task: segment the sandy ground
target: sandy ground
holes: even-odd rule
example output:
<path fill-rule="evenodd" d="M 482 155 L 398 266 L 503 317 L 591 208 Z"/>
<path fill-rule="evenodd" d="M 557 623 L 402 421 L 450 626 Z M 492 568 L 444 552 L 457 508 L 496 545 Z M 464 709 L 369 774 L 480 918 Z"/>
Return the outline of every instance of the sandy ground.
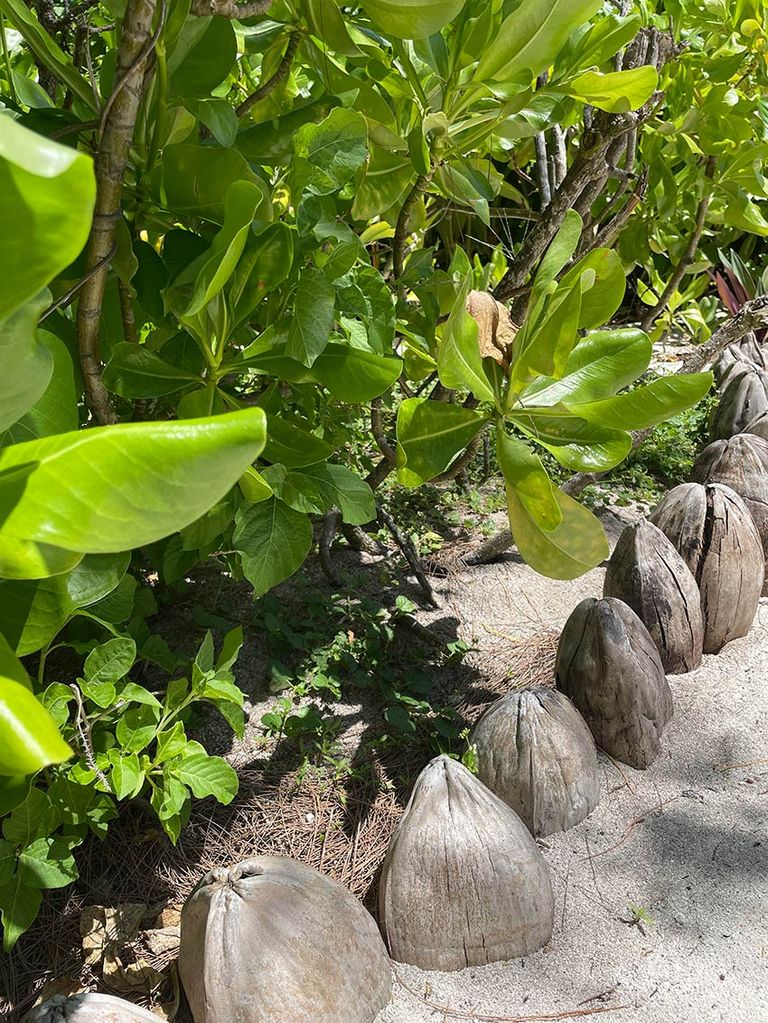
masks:
<path fill-rule="evenodd" d="M 548 946 L 526 959 L 443 975 L 398 965 L 393 1003 L 377 1017 L 377 1023 L 433 1023 L 445 1020 L 558 1019 L 602 1009 L 599 1020 L 652 1023 L 768 1022 L 768 683 L 765 664 L 768 647 L 768 601 L 763 600 L 751 635 L 706 658 L 697 672 L 669 678 L 675 699 L 675 715 L 666 732 L 662 755 L 647 772 L 638 772 L 602 757 L 603 793 L 600 805 L 579 827 L 541 842 L 556 892 L 555 932 Z M 441 587 L 445 616 L 460 591 L 463 626 L 486 643 L 494 634 L 516 638 L 544 628 L 560 627 L 580 598 L 601 593 L 603 569 L 568 584 L 543 579 L 512 558 L 501 564 L 471 570 Z"/>

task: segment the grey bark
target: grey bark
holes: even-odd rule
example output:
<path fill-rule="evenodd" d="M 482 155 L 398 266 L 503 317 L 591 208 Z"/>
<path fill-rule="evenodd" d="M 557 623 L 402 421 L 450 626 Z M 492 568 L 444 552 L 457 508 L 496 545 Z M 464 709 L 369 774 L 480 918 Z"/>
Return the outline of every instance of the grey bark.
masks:
<path fill-rule="evenodd" d="M 713 411 L 710 422 L 711 440 L 725 439 L 743 431 L 747 424 L 758 415 L 768 409 L 768 373 L 748 370 L 731 372 L 718 404 Z"/>
<path fill-rule="evenodd" d="M 660 529 L 645 519 L 623 530 L 606 568 L 603 593 L 604 597 L 617 597 L 630 606 L 644 623 L 658 649 L 665 671 L 670 674 L 692 671 L 701 662 L 703 647 L 703 623 L 698 586 L 687 565 Z"/>
<path fill-rule="evenodd" d="M 729 487 L 741 497 L 749 509 L 761 538 L 764 553 L 768 558 L 768 440 L 752 434 L 743 433 L 726 440 L 719 440 L 707 446 L 694 464 L 690 480 L 700 483 L 719 483 Z M 764 582 L 763 592 L 768 591 L 768 584 Z"/>
<path fill-rule="evenodd" d="M 704 627 L 704 653 L 717 653 L 727 642 L 747 634 L 756 614 L 765 574 L 765 564 L 761 539 L 752 516 L 742 498 L 730 488 L 721 484 L 684 483 L 674 488 L 663 498 L 650 520 L 663 531 L 685 561 L 699 586 Z"/>
<path fill-rule="evenodd" d="M 541 837 L 571 828 L 587 817 L 598 804 L 600 797 L 600 785 L 594 740 L 584 720 L 568 698 L 552 689 L 539 688 L 511 693 L 497 701 L 489 708 L 474 728 L 470 740 L 477 748 L 478 776 L 487 787 L 514 809 L 535 837 Z"/>
<path fill-rule="evenodd" d="M 109 995 L 93 993 L 84 993 L 70 996 L 56 995 L 39 1006 L 32 1009 L 24 1018 L 24 1023 L 161 1023 L 160 1017 L 143 1008 L 122 999 Z"/>
<path fill-rule="evenodd" d="M 458 762 L 442 755 L 431 761 L 418 777 L 404 815 L 389 844 L 382 871 L 379 892 L 379 914 L 392 958 L 424 969 L 449 971 L 522 957 L 543 946 L 552 935 L 554 904 L 547 866 L 531 834 L 514 811 Z"/>
<path fill-rule="evenodd" d="M 600 600 L 590 597 L 577 605 L 566 623 L 559 642 L 556 665 L 557 686 L 571 698 L 590 728 L 598 746 L 611 756 L 635 768 L 645 769 L 655 760 L 659 752 L 661 735 L 673 712 L 672 696 L 656 646 L 644 624 L 633 610 L 621 600 L 611 597 Z"/>
<path fill-rule="evenodd" d="M 217 868 L 206 875 L 185 904 L 182 914 L 179 973 L 196 1023 L 318 1023 L 371 1023 L 390 998 L 392 981 L 389 960 L 374 920 L 346 888 L 315 870 L 289 858 L 264 856 L 248 859 L 231 868 Z"/>

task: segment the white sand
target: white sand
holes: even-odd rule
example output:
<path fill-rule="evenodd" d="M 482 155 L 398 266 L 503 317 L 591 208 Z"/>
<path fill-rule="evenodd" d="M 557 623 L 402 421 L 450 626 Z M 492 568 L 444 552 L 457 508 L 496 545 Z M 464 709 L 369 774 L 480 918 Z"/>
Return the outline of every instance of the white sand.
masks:
<path fill-rule="evenodd" d="M 662 755 L 646 773 L 616 766 L 603 757 L 603 798 L 597 810 L 577 828 L 542 842 L 556 894 L 556 927 L 550 945 L 526 959 L 441 975 L 398 965 L 398 975 L 416 994 L 396 982 L 393 1002 L 378 1018 L 376 1023 L 422 1023 L 456 1019 L 521 1018 L 616 1006 L 614 1010 L 586 1018 L 621 1023 L 715 1023 L 764 1023 L 768 1018 L 768 603 L 764 599 L 750 635 L 727 646 L 718 656 L 707 656 L 697 672 L 669 678 L 675 698 L 675 715 L 665 734 Z M 544 627 L 560 627 L 580 598 L 601 593 L 602 568 L 572 583 L 556 583 L 537 576 L 526 567 L 511 561 L 466 572 L 443 587 L 444 615 L 461 593 L 462 618 L 477 635 L 517 637 Z M 630 905 L 649 918 L 637 925 Z M 424 1004 L 424 998 L 459 1015 Z"/>

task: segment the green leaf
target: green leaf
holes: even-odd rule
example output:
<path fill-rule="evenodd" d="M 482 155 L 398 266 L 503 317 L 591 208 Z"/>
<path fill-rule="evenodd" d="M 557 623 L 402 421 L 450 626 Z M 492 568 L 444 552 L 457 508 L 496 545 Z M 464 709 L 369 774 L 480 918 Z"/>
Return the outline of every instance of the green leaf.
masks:
<path fill-rule="evenodd" d="M 507 81 L 535 77 L 548 67 L 575 29 L 587 22 L 602 6 L 602 0 L 525 0 L 505 19 L 481 58 L 475 74 L 479 82 L 494 79 Z"/>
<path fill-rule="evenodd" d="M 6 776 L 0 775 L 0 817 L 7 815 L 23 803 L 27 798 L 30 791 L 31 777 L 22 775 L 12 775 Z M 0 877 L 0 882 L 8 879 Z M 2 867 L 0 863 L 0 876 L 2 873 Z"/>
<path fill-rule="evenodd" d="M 311 267 L 301 271 L 294 301 L 294 309 L 285 350 L 286 355 L 308 367 L 312 367 L 327 345 L 334 319 L 335 295 L 333 285 L 321 270 Z"/>
<path fill-rule="evenodd" d="M 175 769 L 175 774 L 184 784 L 188 786 L 197 798 L 212 796 L 225 805 L 231 802 L 238 790 L 237 774 L 229 764 L 220 757 L 201 754 L 200 755 L 185 757 Z"/>
<path fill-rule="evenodd" d="M 9 447 L 0 451 L 0 553 L 5 538 L 41 541 L 73 551 L 110 552 L 146 545 L 191 523 L 225 494 L 264 448 L 265 418 L 262 410 L 255 408 L 209 418 L 168 423 L 156 422 L 122 424 L 59 435 Z M 21 485 L 18 481 L 17 467 L 25 467 Z"/>
<path fill-rule="evenodd" d="M 339 107 L 335 109 L 319 124 L 310 123 L 300 127 L 293 139 L 294 155 L 294 174 L 300 186 L 296 191 L 306 190 L 314 194 L 325 195 L 338 191 L 353 178 L 366 159 L 368 134 L 365 119 L 359 112 Z"/>
<path fill-rule="evenodd" d="M 20 684 L 26 688 L 31 689 L 31 685 L 29 677 L 23 665 L 14 652 L 2 632 L 0 632 L 0 677 L 5 677 Z"/>
<path fill-rule="evenodd" d="M 2 832 L 5 839 L 16 846 L 25 846 L 40 837 L 47 837 L 55 830 L 60 821 L 60 815 L 48 796 L 41 789 L 32 787 L 26 800 L 9 815 L 2 823 Z"/>
<path fill-rule="evenodd" d="M 330 343 L 314 364 L 313 375 L 335 397 L 347 403 L 365 403 L 382 394 L 398 379 L 403 367 L 402 360 L 396 357 L 379 355 L 339 343 Z"/>
<path fill-rule="evenodd" d="M 0 299 L 0 320 L 5 319 L 31 299 L 78 256 L 88 239 L 95 198 L 95 180 L 91 158 L 75 149 L 57 144 L 24 128 L 9 116 L 1 116 L 0 121 L 0 192 L 3 196 L 3 229 L 0 238 L 0 279 L 3 283 Z M 9 2 L 15 7 L 19 0 L 2 0 L 2 9 L 7 12 Z M 42 33 L 54 45 L 47 33 Z"/>
<path fill-rule="evenodd" d="M 171 729 L 158 734 L 154 759 L 156 763 L 162 763 L 180 755 L 186 749 L 187 741 L 184 726 L 181 721 L 176 721 Z"/>
<path fill-rule="evenodd" d="M 144 773 L 141 769 L 137 753 L 125 755 L 115 750 L 110 750 L 109 755 L 113 766 L 109 778 L 113 790 L 118 801 L 136 794 L 144 784 Z"/>
<path fill-rule="evenodd" d="M 620 427 L 609 428 L 563 412 L 557 406 L 555 410 L 545 407 L 541 409 L 530 408 L 530 415 L 523 413 L 509 413 L 506 417 L 528 436 L 550 452 L 560 464 L 575 471 L 590 472 L 600 472 L 613 468 L 627 456 L 632 446 L 632 437 Z"/>
<path fill-rule="evenodd" d="M 192 105 L 199 121 L 207 127 L 216 141 L 225 148 L 233 145 L 237 137 L 238 121 L 235 111 L 226 99 L 209 98 Z"/>
<path fill-rule="evenodd" d="M 4 840 L 0 840 L 0 884 L 6 884 L 10 879 L 15 871 L 17 859 L 15 847 L 10 843 Z M 0 783 L 8 780 L 6 779 L 0 779 Z"/>
<path fill-rule="evenodd" d="M 102 379 L 109 390 L 126 398 L 135 399 L 160 397 L 181 390 L 192 382 L 200 381 L 199 377 L 165 361 L 142 344 L 124 342 L 113 345 Z"/>
<path fill-rule="evenodd" d="M 577 248 L 583 228 L 583 221 L 580 215 L 574 210 L 567 210 L 562 224 L 541 261 L 532 286 L 532 299 L 534 300 L 544 292 L 570 260 Z"/>
<path fill-rule="evenodd" d="M 495 402 L 495 395 L 484 369 L 479 347 L 477 322 L 466 310 L 466 299 L 471 283 L 471 275 L 459 290 L 444 330 L 443 337 L 438 353 L 437 362 L 439 379 L 444 386 L 451 389 L 467 389 L 480 401 Z"/>
<path fill-rule="evenodd" d="M 116 687 L 114 683 L 108 681 L 94 682 L 92 683 L 87 680 L 79 679 L 80 688 L 87 699 L 94 703 L 101 708 L 106 708 L 114 704 L 116 697 Z"/>
<path fill-rule="evenodd" d="M 16 874 L 10 881 L 0 886 L 0 914 L 3 926 L 3 948 L 6 953 L 10 953 L 21 935 L 31 926 L 38 914 L 42 899 L 40 891 L 27 885 L 23 882 L 20 874 Z"/>
<path fill-rule="evenodd" d="M 554 405 L 560 402 L 572 403 L 586 402 L 609 396 L 631 383 L 647 369 L 652 353 L 652 346 L 647 334 L 635 328 L 591 332 L 576 345 L 567 359 L 562 378 L 558 380 L 540 379 L 529 385 L 521 394 L 522 405 Z"/>
<path fill-rule="evenodd" d="M 159 716 L 159 711 L 154 707 L 146 705 L 140 705 L 128 709 L 123 713 L 118 722 L 115 733 L 124 753 L 137 753 L 141 751 L 151 742 L 154 737 Z"/>
<path fill-rule="evenodd" d="M 554 579 L 572 579 L 584 574 L 607 558 L 609 553 L 608 543 L 599 520 L 580 504 L 556 489 L 555 494 L 563 520 L 554 530 L 544 531 L 512 488 L 507 493 L 509 521 L 514 540 L 522 557 L 536 572 Z"/>
<path fill-rule="evenodd" d="M 233 274 L 248 239 L 251 226 L 263 197 L 263 186 L 247 181 L 234 181 L 228 188 L 225 199 L 223 226 L 214 239 L 209 249 L 188 266 L 165 293 L 166 302 L 184 321 L 196 316 L 216 297 Z M 188 285 L 194 281 L 192 292 L 188 299 Z"/>
<path fill-rule="evenodd" d="M 44 578 L 70 571 L 82 560 L 82 553 L 67 551 L 54 546 L 4 536 L 0 541 L 0 580 L 5 579 L 23 580 Z"/>
<path fill-rule="evenodd" d="M 457 405 L 420 398 L 411 398 L 403 401 L 399 407 L 397 421 L 397 451 L 398 479 L 404 486 L 415 487 L 443 472 L 453 460 L 469 443 L 488 420 L 484 414 Z"/>
<path fill-rule="evenodd" d="M 375 499 L 371 487 L 354 472 L 346 467 L 323 462 L 304 467 L 299 471 L 290 471 L 285 475 L 278 496 L 296 510 L 317 513 L 327 511 L 334 507 L 338 507 L 345 522 L 356 525 L 367 523 L 376 517 Z"/>
<path fill-rule="evenodd" d="M 25 685 L 0 675 L 0 774 L 11 776 L 22 774 L 31 774 L 51 764 L 62 762 L 72 756 L 72 751 L 62 738 L 55 723 L 49 713 Z"/>
<path fill-rule="evenodd" d="M 54 365 L 53 358 L 48 348 L 39 342 L 36 333 L 36 324 L 42 310 L 48 303 L 48 293 L 44 292 L 33 301 L 29 301 L 18 309 L 6 320 L 0 323 L 0 357 L 4 366 L 13 368 L 13 372 L 5 372 L 0 378 L 0 431 L 5 431 L 31 409 L 44 393 L 50 382 Z M 0 126 L 5 118 L 0 116 Z M 3 167 L 0 163 L 0 176 Z"/>
<path fill-rule="evenodd" d="M 612 249 L 595 249 L 575 264 L 563 277 L 560 282 L 560 288 L 566 288 L 574 285 L 577 279 L 582 279 L 584 274 L 593 271 L 595 276 L 592 286 L 582 294 L 580 315 L 578 323 L 579 329 L 591 329 L 599 327 L 608 322 L 621 305 L 626 289 L 626 278 L 620 258 Z"/>
<path fill-rule="evenodd" d="M 115 589 L 126 570 L 129 560 L 128 554 L 88 555 L 70 572 L 41 580 L 14 580 L 0 581 L 0 626 L 8 642 L 17 655 L 24 656 L 40 649 L 52 640 L 73 614 L 79 609 L 94 603 Z"/>
<path fill-rule="evenodd" d="M 216 667 L 217 671 L 227 671 L 232 668 L 238 657 L 244 641 L 243 626 L 236 626 L 225 635 L 219 657 L 216 663 Z"/>
<path fill-rule="evenodd" d="M 675 374 L 655 380 L 634 390 L 593 402 L 579 403 L 568 402 L 568 407 L 574 414 L 605 427 L 628 430 L 644 429 L 664 421 L 694 405 L 710 391 L 713 381 L 712 373 Z"/>
<path fill-rule="evenodd" d="M 41 64 L 52 72 L 57 80 L 66 85 L 68 89 L 94 113 L 98 114 L 100 107 L 98 99 L 90 85 L 75 69 L 71 57 L 62 50 L 51 35 L 40 23 L 34 12 L 21 0 L 0 0 L 0 10 L 14 29 L 21 34 L 26 44 Z M 45 140 L 47 145 L 55 145 Z M 57 145 L 56 149 L 64 148 Z"/>
<path fill-rule="evenodd" d="M 160 701 L 154 695 L 144 688 L 135 683 L 127 682 L 118 693 L 117 698 L 122 701 L 138 703 L 153 707 L 161 707 Z"/>
<path fill-rule="evenodd" d="M 362 0 L 361 5 L 376 27 L 387 36 L 393 35 L 401 38 L 414 39 L 423 39 L 436 33 L 458 15 L 464 6 L 465 0 Z"/>
<path fill-rule="evenodd" d="M 227 78 L 237 58 L 237 35 L 234 27 L 228 19 L 214 17 L 210 18 L 187 18 L 169 54 L 168 64 L 170 94 L 186 99 L 209 97 L 211 92 Z"/>
<path fill-rule="evenodd" d="M 57 337 L 47 332 L 37 330 L 38 343 L 46 349 L 51 357 L 53 369 L 50 381 L 42 394 L 21 418 L 14 423 L 0 440 L 0 445 L 22 442 L 40 437 L 76 430 L 78 426 L 77 396 L 72 358 L 66 345 Z M 0 330 L 0 353 L 3 347 L 5 327 Z M 18 349 L 13 356 L 14 364 L 19 362 Z"/>
<path fill-rule="evenodd" d="M 395 206 L 399 206 L 416 177 L 411 162 L 400 153 L 392 152 L 377 145 L 370 144 L 370 157 L 362 182 L 357 185 L 352 208 L 352 215 L 355 220 L 368 220 Z"/>
<path fill-rule="evenodd" d="M 498 462 L 504 476 L 508 497 L 511 491 L 527 512 L 542 530 L 552 531 L 560 525 L 562 517 L 555 489 L 540 460 L 527 444 L 506 434 L 500 425 L 496 430 Z"/>
<path fill-rule="evenodd" d="M 640 108 L 650 99 L 658 85 L 658 73 L 654 67 L 647 65 L 631 69 L 607 73 L 588 71 L 572 79 L 560 87 L 566 94 L 583 102 L 612 113 L 623 113 Z"/>
<path fill-rule="evenodd" d="M 18 858 L 18 868 L 21 882 L 31 888 L 42 889 L 55 889 L 66 887 L 78 878 L 78 870 L 68 842 L 64 837 L 43 837 L 37 839 L 23 849 Z"/>
<path fill-rule="evenodd" d="M 133 639 L 127 636 L 123 636 L 110 639 L 96 647 L 89 653 L 85 661 L 84 670 L 85 679 L 90 683 L 117 682 L 125 676 L 133 665 L 136 658 L 136 645 Z"/>
<path fill-rule="evenodd" d="M 236 514 L 233 546 L 240 552 L 244 574 L 253 586 L 255 597 L 264 594 L 275 585 L 291 575 L 301 566 L 312 545 L 312 526 L 307 515 L 297 512 L 275 497 L 255 505 L 243 505 Z"/>
<path fill-rule="evenodd" d="M 236 326 L 246 320 L 259 302 L 287 278 L 292 266 L 294 251 L 294 231 L 280 220 L 269 226 L 257 236 L 249 235 L 242 255 L 230 282 L 229 297 L 233 307 L 233 321 Z"/>
<path fill-rule="evenodd" d="M 528 380 L 532 374 L 559 377 L 564 371 L 569 354 L 579 340 L 578 329 L 583 299 L 581 278 L 569 283 L 562 282 L 553 293 L 543 300 L 541 310 L 535 321 L 535 326 L 526 324 L 515 339 L 515 350 L 521 343 L 522 349 L 514 360 L 512 379 L 518 385 Z"/>
<path fill-rule="evenodd" d="M 283 464 L 291 468 L 297 468 L 323 461 L 333 454 L 333 447 L 325 441 L 313 434 L 294 425 L 287 420 L 267 413 L 267 442 L 262 455 L 264 459 L 270 462 Z M 264 478 L 269 484 L 269 478 L 264 474 Z"/>

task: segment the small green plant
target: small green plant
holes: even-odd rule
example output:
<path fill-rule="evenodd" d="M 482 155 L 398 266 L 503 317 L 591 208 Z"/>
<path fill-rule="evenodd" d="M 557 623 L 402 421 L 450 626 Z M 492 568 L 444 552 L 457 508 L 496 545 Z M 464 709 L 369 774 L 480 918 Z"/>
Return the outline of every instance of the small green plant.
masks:
<path fill-rule="evenodd" d="M 213 797 L 226 805 L 238 792 L 237 773 L 219 756 L 210 756 L 202 745 L 186 734 L 192 708 L 203 702 L 215 706 L 239 736 L 244 732 L 243 694 L 235 684 L 232 669 L 242 644 L 242 629 L 229 632 L 216 659 L 211 633 L 207 633 L 190 667 L 189 676 L 171 679 L 164 691 L 154 692 L 128 679 L 136 659 L 136 643 L 129 635 L 116 635 L 92 648 L 85 659 L 81 677 L 69 685 L 53 681 L 40 696 L 42 703 L 77 756 L 62 764 L 46 768 L 17 794 L 16 804 L 3 820 L 0 844 L 0 911 L 5 951 L 9 951 L 38 914 L 43 890 L 65 887 L 79 876 L 73 852 L 91 834 L 103 839 L 122 802 L 145 798 L 168 837 L 175 843 L 190 814 L 193 798 Z"/>

